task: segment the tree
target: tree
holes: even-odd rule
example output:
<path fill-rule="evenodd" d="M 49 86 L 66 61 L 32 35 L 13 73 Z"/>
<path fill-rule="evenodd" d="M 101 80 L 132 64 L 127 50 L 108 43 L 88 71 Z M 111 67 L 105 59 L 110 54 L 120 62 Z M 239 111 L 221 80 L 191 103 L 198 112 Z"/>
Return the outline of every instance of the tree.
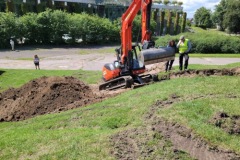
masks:
<path fill-rule="evenodd" d="M 0 36 L 1 34 L 0 43 L 0 48 L 2 47 L 6 47 L 9 43 L 10 38 L 15 37 L 13 38 L 18 38 L 19 34 L 20 31 L 17 29 L 21 28 L 19 26 L 19 22 L 15 14 L 11 12 L 3 13 L 5 12 L 0 12 Z"/>
<path fill-rule="evenodd" d="M 225 29 L 223 25 L 224 16 L 226 12 L 227 6 L 227 1 L 229 0 L 221 0 L 221 2 L 217 5 L 216 6 L 215 10 L 212 17 L 213 22 L 217 24 L 220 28 L 220 30 L 224 31 L 223 30 Z"/>
<path fill-rule="evenodd" d="M 34 44 L 38 43 L 37 42 L 38 32 L 37 15 L 36 13 L 26 13 L 26 14 L 20 17 L 20 21 L 22 25 L 21 31 L 24 37 L 28 40 L 27 43 Z"/>
<path fill-rule="evenodd" d="M 224 13 L 224 17 L 223 24 L 225 28 L 228 28 L 228 31 L 232 33 L 235 33 L 240 32 L 240 1 L 238 0 L 229 0 L 227 5 L 227 9 L 225 15 Z"/>
<path fill-rule="evenodd" d="M 172 11 L 169 10 L 168 12 L 168 16 L 167 25 L 166 34 L 170 34 L 171 29 L 172 17 Z"/>
<path fill-rule="evenodd" d="M 162 35 L 163 34 L 164 24 L 165 11 L 162 10 L 160 16 L 160 35 Z"/>
<path fill-rule="evenodd" d="M 155 0 L 154 3 L 156 3 L 161 4 L 162 2 L 162 0 Z"/>
<path fill-rule="evenodd" d="M 6 3 L 6 11 L 9 12 L 14 12 L 14 7 L 13 0 L 7 0 Z"/>
<path fill-rule="evenodd" d="M 176 15 L 174 26 L 174 34 L 176 35 L 178 33 L 179 21 L 179 14 L 181 13 L 177 12 Z"/>
<path fill-rule="evenodd" d="M 173 0 L 171 3 L 175 6 L 178 2 L 176 1 L 178 0 Z"/>
<path fill-rule="evenodd" d="M 211 10 L 204 8 L 206 7 L 202 7 L 200 8 L 196 11 L 194 15 L 194 19 L 196 26 L 204 28 L 208 28 L 212 27 L 211 12 Z"/>
<path fill-rule="evenodd" d="M 183 18 L 182 23 L 181 32 L 184 32 L 185 30 L 186 25 L 186 21 L 187 13 L 185 11 L 183 14 Z"/>
<path fill-rule="evenodd" d="M 22 3 L 21 6 L 22 15 L 23 14 L 25 14 L 29 12 L 28 9 L 28 5 L 26 3 Z"/>
<path fill-rule="evenodd" d="M 221 0 L 219 4 L 217 5 L 212 17 L 214 23 L 218 24 L 218 25 L 220 28 L 220 30 L 224 30 L 227 29 L 231 32 L 238 32 L 240 31 L 239 27 L 240 17 L 240 1 L 238 0 Z"/>
<path fill-rule="evenodd" d="M 164 5 L 167 5 L 171 2 L 169 0 L 163 0 Z"/>
<path fill-rule="evenodd" d="M 178 2 L 178 4 L 177 2 L 178 6 L 182 6 L 183 4 L 183 2 Z"/>

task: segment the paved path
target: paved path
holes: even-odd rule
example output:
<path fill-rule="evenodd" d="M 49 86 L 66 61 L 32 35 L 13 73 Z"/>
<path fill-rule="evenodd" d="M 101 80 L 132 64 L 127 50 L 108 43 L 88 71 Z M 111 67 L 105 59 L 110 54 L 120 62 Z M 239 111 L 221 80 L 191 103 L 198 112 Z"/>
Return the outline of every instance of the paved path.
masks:
<path fill-rule="evenodd" d="M 78 53 L 81 48 L 26 48 L 16 51 L 0 50 L 0 68 L 11 69 L 35 69 L 33 62 L 33 57 L 36 53 L 40 58 L 40 68 L 47 70 L 76 70 L 80 69 L 87 70 L 101 70 L 104 64 L 113 62 L 116 58 L 114 52 L 105 54 L 101 53 L 102 54 L 96 53 L 82 55 Z M 220 65 L 230 64 L 231 63 L 240 62 L 240 58 L 190 58 L 189 63 L 192 64 Z M 178 65 L 178 57 L 175 58 L 174 66 Z"/>

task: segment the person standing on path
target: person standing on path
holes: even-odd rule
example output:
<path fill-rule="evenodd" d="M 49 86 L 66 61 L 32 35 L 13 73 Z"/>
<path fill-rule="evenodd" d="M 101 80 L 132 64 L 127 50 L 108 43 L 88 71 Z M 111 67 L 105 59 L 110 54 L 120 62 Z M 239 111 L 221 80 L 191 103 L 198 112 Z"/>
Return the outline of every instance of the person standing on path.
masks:
<path fill-rule="evenodd" d="M 36 54 L 34 57 L 34 62 L 36 69 L 39 69 L 40 71 L 39 63 L 40 61 L 38 56 Z"/>
<path fill-rule="evenodd" d="M 14 41 L 11 37 L 10 42 L 10 44 L 13 52 L 14 50 Z"/>
<path fill-rule="evenodd" d="M 166 72 L 171 70 L 172 68 L 172 64 L 173 66 L 174 59 L 172 60 L 170 60 L 166 62 L 165 66 L 165 70 Z M 174 49 L 174 53 L 176 53 L 176 45 L 174 40 L 170 40 L 167 47 L 172 47 Z"/>
<path fill-rule="evenodd" d="M 190 43 L 189 39 L 184 39 L 186 38 L 182 35 L 180 38 L 180 39 L 177 45 L 177 48 L 179 48 L 179 69 L 182 70 L 183 68 L 183 58 L 185 59 L 184 66 L 184 70 L 187 70 L 188 66 L 189 57 L 188 53 L 189 53 L 192 47 L 191 42 Z"/>

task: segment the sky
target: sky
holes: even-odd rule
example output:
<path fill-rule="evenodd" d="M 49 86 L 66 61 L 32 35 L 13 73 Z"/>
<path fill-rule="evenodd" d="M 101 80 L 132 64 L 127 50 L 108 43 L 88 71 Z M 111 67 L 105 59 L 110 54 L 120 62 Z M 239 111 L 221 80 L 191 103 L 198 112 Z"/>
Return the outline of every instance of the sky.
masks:
<path fill-rule="evenodd" d="M 183 10 L 185 12 L 187 12 L 187 18 L 193 18 L 194 16 L 194 12 L 195 14 L 196 10 L 202 7 L 206 7 L 204 8 L 209 9 L 213 12 L 214 12 L 215 6 L 215 5 L 219 4 L 221 0 L 179 0 L 183 2 L 183 6 L 182 4 Z"/>

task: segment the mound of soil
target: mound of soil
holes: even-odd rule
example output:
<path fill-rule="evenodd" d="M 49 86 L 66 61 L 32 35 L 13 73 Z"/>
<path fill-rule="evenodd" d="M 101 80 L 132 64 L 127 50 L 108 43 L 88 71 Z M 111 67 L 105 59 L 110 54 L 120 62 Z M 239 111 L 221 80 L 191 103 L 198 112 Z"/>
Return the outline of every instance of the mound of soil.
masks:
<path fill-rule="evenodd" d="M 150 65 L 146 72 L 149 74 L 154 74 L 165 71 L 165 63 L 158 63 L 156 64 Z"/>
<path fill-rule="evenodd" d="M 104 98 L 104 95 L 96 94 L 89 86 L 85 84 L 81 81 L 73 77 L 43 77 L 38 79 L 33 80 L 28 83 L 17 89 L 10 89 L 0 94 L 0 121 L 17 121 L 26 119 L 38 115 L 62 111 L 71 109 L 83 106 L 99 101 Z"/>
<path fill-rule="evenodd" d="M 239 135 L 240 133 L 240 115 L 235 115 L 229 116 L 227 113 L 221 112 L 213 116 L 213 117 L 210 121 L 210 123 L 222 129 L 226 132 L 230 134 L 234 134 Z"/>

